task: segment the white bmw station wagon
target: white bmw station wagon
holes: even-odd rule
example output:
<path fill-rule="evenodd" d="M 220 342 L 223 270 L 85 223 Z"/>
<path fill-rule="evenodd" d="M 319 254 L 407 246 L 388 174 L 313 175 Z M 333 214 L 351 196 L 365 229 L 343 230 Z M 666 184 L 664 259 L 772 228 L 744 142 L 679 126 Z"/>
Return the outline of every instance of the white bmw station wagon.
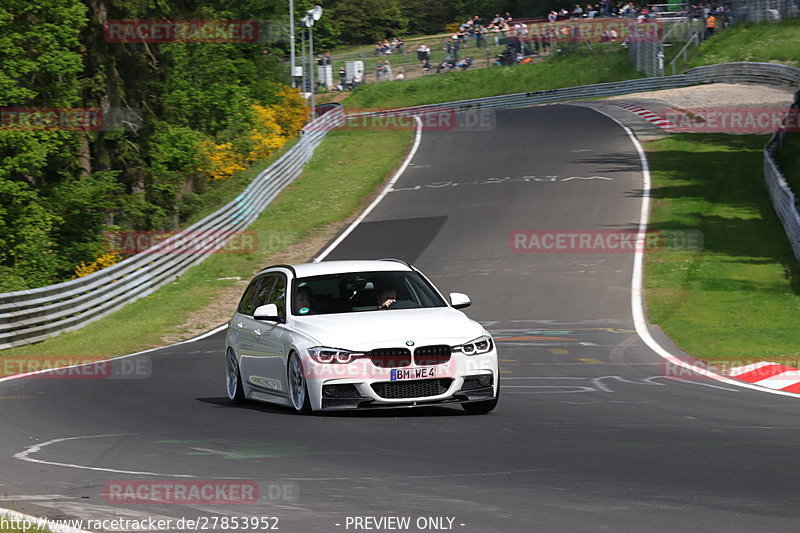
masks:
<path fill-rule="evenodd" d="M 458 310 L 470 305 L 470 299 L 462 293 L 450 293 L 448 302 L 422 273 L 404 261 L 390 260 L 334 261 L 294 265 L 277 265 L 264 269 L 250 282 L 226 331 L 226 383 L 229 398 L 235 402 L 254 400 L 290 406 L 300 413 L 334 410 L 389 408 L 458 404 L 469 414 L 486 414 L 495 408 L 499 395 L 498 357 L 494 341 L 484 328 Z"/>

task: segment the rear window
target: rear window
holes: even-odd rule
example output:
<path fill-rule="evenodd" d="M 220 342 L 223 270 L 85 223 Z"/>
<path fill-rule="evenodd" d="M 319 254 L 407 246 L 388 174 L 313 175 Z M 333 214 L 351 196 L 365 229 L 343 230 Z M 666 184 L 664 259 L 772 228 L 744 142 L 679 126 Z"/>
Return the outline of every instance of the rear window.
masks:
<path fill-rule="evenodd" d="M 341 313 L 379 311 L 383 312 L 401 309 L 447 307 L 446 303 L 423 277 L 413 271 L 371 272 L 343 273 L 294 279 L 292 293 L 293 297 L 292 314 L 301 316 Z M 379 303 L 386 298 L 393 298 L 396 302 L 385 310 L 379 310 Z"/>

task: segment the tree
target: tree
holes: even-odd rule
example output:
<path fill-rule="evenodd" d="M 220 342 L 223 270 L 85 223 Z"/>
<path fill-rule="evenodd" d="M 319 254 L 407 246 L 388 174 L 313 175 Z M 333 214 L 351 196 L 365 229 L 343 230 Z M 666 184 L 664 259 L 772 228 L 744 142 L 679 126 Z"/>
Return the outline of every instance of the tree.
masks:
<path fill-rule="evenodd" d="M 0 178 L 0 291 L 4 292 L 49 284 L 54 280 L 54 275 L 57 269 L 58 260 L 51 234 L 54 227 L 60 220 L 40 205 L 40 196 L 27 184 Z"/>
<path fill-rule="evenodd" d="M 401 4 L 398 0 L 347 0 L 336 3 L 333 9 L 333 19 L 343 35 L 346 35 L 349 42 L 358 43 L 371 43 L 388 37 L 405 35 L 407 28 L 407 22 L 402 13 Z"/>

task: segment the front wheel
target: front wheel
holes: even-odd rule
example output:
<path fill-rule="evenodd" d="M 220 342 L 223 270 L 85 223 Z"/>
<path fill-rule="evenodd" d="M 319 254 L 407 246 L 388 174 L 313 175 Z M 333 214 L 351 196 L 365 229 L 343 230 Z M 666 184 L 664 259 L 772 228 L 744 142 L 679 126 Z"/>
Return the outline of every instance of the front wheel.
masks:
<path fill-rule="evenodd" d="M 228 397 L 234 403 L 241 403 L 245 401 L 240 371 L 238 361 L 234 352 L 229 349 L 226 358 L 226 382 Z"/>
<path fill-rule="evenodd" d="M 296 411 L 301 414 L 307 414 L 311 412 L 310 402 L 303 368 L 299 357 L 296 353 L 292 353 L 289 360 L 288 369 L 288 385 L 292 404 Z"/>

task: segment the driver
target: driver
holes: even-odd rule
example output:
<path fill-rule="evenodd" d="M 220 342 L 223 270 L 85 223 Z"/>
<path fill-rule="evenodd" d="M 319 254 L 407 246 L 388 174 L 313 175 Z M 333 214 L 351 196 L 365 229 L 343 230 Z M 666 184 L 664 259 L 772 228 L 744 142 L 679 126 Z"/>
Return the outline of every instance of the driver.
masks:
<path fill-rule="evenodd" d="M 313 294 L 309 287 L 304 286 L 298 288 L 296 293 L 295 302 L 296 310 L 301 314 L 305 314 L 309 313 L 311 305 Z"/>
<path fill-rule="evenodd" d="M 386 309 L 390 306 L 395 303 L 397 299 L 397 295 L 395 289 L 389 288 L 384 288 L 378 293 L 377 300 L 377 304 L 379 309 Z"/>

